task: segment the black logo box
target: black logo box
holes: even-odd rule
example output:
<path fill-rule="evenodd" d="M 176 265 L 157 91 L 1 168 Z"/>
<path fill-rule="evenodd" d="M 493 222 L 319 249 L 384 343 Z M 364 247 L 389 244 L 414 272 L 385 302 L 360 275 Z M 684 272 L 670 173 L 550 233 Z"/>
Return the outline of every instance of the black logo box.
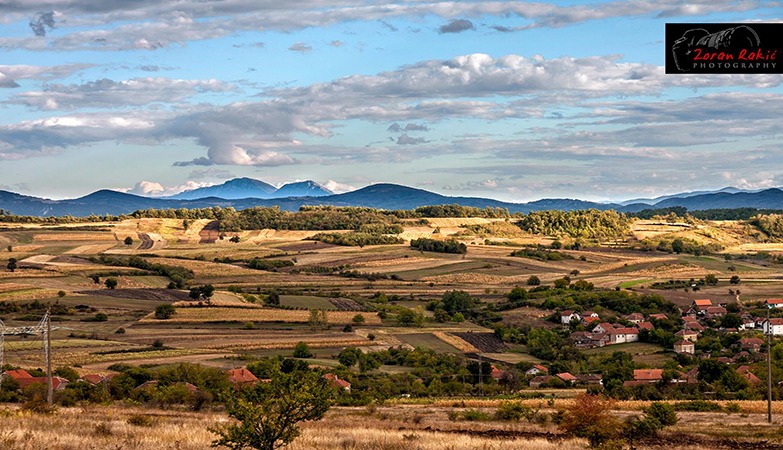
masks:
<path fill-rule="evenodd" d="M 666 63 L 665 68 L 667 74 L 783 74 L 783 23 L 667 23 L 665 43 L 666 53 Z"/>

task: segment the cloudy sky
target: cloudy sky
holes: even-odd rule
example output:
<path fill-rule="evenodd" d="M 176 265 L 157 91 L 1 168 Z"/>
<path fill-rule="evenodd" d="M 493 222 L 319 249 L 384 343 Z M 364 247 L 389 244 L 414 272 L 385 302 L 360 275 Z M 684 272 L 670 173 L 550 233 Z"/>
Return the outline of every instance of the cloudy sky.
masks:
<path fill-rule="evenodd" d="M 305 0 L 292 1 L 258 0 L 4 0 L 0 4 L 0 189 L 49 198 L 77 197 L 105 187 L 148 195 L 164 195 L 245 175 L 277 184 L 310 178 L 340 192 L 379 182 L 399 183 L 450 195 L 473 195 L 518 202 L 550 197 L 612 200 L 732 186 L 749 189 L 783 186 L 782 75 L 664 75 L 664 25 L 668 22 L 783 22 L 783 4 L 775 1 L 733 0 L 672 1 L 662 0 L 528 2 Z"/>

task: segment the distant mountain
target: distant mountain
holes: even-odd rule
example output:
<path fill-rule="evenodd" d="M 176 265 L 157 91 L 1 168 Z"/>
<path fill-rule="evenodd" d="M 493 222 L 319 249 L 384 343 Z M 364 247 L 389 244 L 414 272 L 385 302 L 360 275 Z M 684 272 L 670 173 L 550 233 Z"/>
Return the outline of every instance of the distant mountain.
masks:
<path fill-rule="evenodd" d="M 289 183 L 282 186 L 273 193 L 273 198 L 300 197 L 322 197 L 334 195 L 334 193 L 320 184 L 313 181 L 308 180 L 306 181 Z"/>
<path fill-rule="evenodd" d="M 682 206 L 690 210 L 749 207 L 763 209 L 783 209 L 783 192 L 779 189 L 769 189 L 758 192 L 721 192 L 666 199 L 655 204 L 637 203 L 629 205 L 605 204 L 572 199 L 544 199 L 528 203 L 509 203 L 491 199 L 474 197 L 451 197 L 420 189 L 392 184 L 375 184 L 349 193 L 315 196 L 321 192 L 315 183 L 303 182 L 278 190 L 298 195 L 281 198 L 260 198 L 246 197 L 235 199 L 212 197 L 193 199 L 151 198 L 107 190 L 102 190 L 77 199 L 51 200 L 27 196 L 0 190 L 0 208 L 13 214 L 36 216 L 76 216 L 128 214 L 141 209 L 233 207 L 239 210 L 257 206 L 268 207 L 277 206 L 284 210 L 296 211 L 303 205 L 357 206 L 384 209 L 412 209 L 420 206 L 452 204 L 482 208 L 489 207 L 507 208 L 511 212 L 527 212 L 540 210 L 611 209 L 627 212 L 635 212 L 643 209 Z M 223 183 L 228 185 L 262 186 L 267 184 L 246 178 L 251 182 Z M 311 192 L 311 196 L 299 196 L 304 192 Z M 233 192 L 243 192 L 238 188 Z"/>
<path fill-rule="evenodd" d="M 729 209 L 736 208 L 783 209 L 783 191 L 775 188 L 765 190 L 756 192 L 742 192 L 732 193 L 722 192 L 698 195 L 681 198 L 672 198 L 656 203 L 653 208 L 662 208 L 674 206 L 682 206 L 690 210 L 720 209 L 725 208 Z"/>
<path fill-rule="evenodd" d="M 725 187 L 721 189 L 713 191 L 694 191 L 662 196 L 650 199 L 651 198 L 645 198 L 633 199 L 620 202 L 618 203 L 624 206 L 638 203 L 643 204 L 654 205 L 665 200 L 676 198 L 684 198 L 707 194 L 720 193 L 730 193 L 730 194 L 742 192 L 760 192 L 758 191 L 753 191 L 743 190 L 733 187 Z"/>
<path fill-rule="evenodd" d="M 236 178 L 219 185 L 204 187 L 182 192 L 166 198 L 172 199 L 185 200 L 192 200 L 213 197 L 224 199 L 263 198 L 264 199 L 273 198 L 274 194 L 277 189 L 273 186 L 262 181 L 250 178 Z"/>

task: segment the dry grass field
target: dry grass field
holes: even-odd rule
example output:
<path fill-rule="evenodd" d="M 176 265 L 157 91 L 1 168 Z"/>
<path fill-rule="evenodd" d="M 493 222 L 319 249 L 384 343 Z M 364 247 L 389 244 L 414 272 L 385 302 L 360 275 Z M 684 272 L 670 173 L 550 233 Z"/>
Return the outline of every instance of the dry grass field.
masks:
<path fill-rule="evenodd" d="M 382 291 L 389 299 L 388 308 L 418 308 L 452 290 L 464 290 L 486 302 L 501 302 L 514 286 L 525 286 L 529 277 L 536 274 L 545 285 L 566 275 L 594 283 L 597 287 L 659 294 L 681 306 L 702 297 L 721 302 L 747 302 L 779 296 L 783 265 L 767 261 L 724 259 L 723 255 L 699 256 L 633 251 L 616 245 L 590 245 L 578 251 L 561 250 L 572 258 L 555 261 L 510 256 L 514 245 L 485 245 L 484 239 L 514 244 L 549 244 L 553 237 L 528 235 L 500 219 L 431 219 L 427 226 L 411 223 L 400 236 L 406 239 L 455 237 L 468 245 L 467 255 L 420 252 L 405 244 L 357 247 L 345 247 L 303 240 L 316 232 L 264 230 L 238 232 L 239 243 L 223 239 L 206 242 L 201 234 L 211 221 L 195 220 L 184 230 L 181 220 L 145 219 L 102 224 L 107 231 L 49 230 L 42 226 L 25 224 L 0 233 L 0 301 L 22 305 L 34 301 L 64 306 L 68 312 L 56 317 L 54 363 L 83 365 L 79 370 L 104 370 L 115 362 L 158 365 L 189 361 L 228 369 L 242 363 L 241 356 L 289 356 L 300 340 L 313 348 L 317 364 L 335 363 L 334 356 L 347 345 L 375 351 L 393 346 L 422 347 L 453 354 L 478 352 L 476 348 L 452 333 L 493 331 L 474 324 L 425 322 L 422 326 L 400 326 L 393 316 L 381 320 L 370 299 Z M 371 412 L 363 408 L 335 408 L 320 422 L 307 424 L 291 449 L 558 449 L 585 448 L 586 442 L 561 437 L 554 426 L 516 423 L 451 421 L 447 414 L 453 409 L 498 407 L 497 400 L 442 400 L 414 405 L 400 400 Z M 54 416 L 32 416 L 0 405 L 0 449 L 206 449 L 213 438 L 205 427 L 227 419 L 224 413 L 139 409 L 131 406 L 63 408 Z M 753 448 L 753 444 L 729 445 L 729 439 L 769 438 L 782 449 L 780 432 L 763 424 L 764 405 L 758 402 L 740 402 L 739 414 L 680 413 L 681 420 L 657 445 L 637 448 L 705 449 L 716 448 Z M 720 243 L 729 254 L 783 253 L 783 243 L 760 242 L 747 226 L 731 222 L 711 222 L 694 226 L 637 220 L 632 231 L 635 239 L 683 237 L 704 243 Z M 133 268 L 95 264 L 87 258 L 104 254 L 119 256 L 142 255 L 151 262 L 193 270 L 190 286 L 213 284 L 217 289 L 211 306 L 199 306 L 187 298 L 188 290 L 167 290 L 170 279 L 159 274 L 142 273 Z M 39 340 L 7 339 L 6 362 L 28 368 L 43 366 Z M 549 328 L 548 311 L 528 306 L 499 313 L 507 323 Z M 719 285 L 694 291 L 650 289 L 653 282 L 717 275 Z M 634 359 L 657 368 L 671 357 L 656 346 L 631 344 L 611 348 L 635 353 Z M 261 256 L 294 261 L 294 266 L 265 271 L 213 260 L 227 257 L 242 261 Z M 485 354 L 497 362 L 538 362 L 521 344 L 504 353 Z M 7 326 L 35 325 L 39 316 L 11 309 L 0 316 Z M 311 308 L 325 310 L 329 329 L 311 328 L 308 324 Z M 173 302 L 177 312 L 167 321 L 153 318 L 156 306 Z M 262 299 L 273 289 L 281 293 L 282 309 L 261 306 Z M 637 413 L 645 403 L 619 402 L 619 416 Z M 133 426 L 126 421 L 135 414 L 154 417 L 150 427 Z M 355 278 L 312 271 L 339 267 L 359 273 Z M 108 276 L 118 279 L 117 289 L 110 291 L 102 284 Z M 479 225 L 498 234 L 470 231 L 463 225 Z M 4 270 L 11 256 L 20 262 L 17 271 Z M 344 331 L 358 313 L 365 321 Z M 739 287 L 728 283 L 733 274 L 742 278 Z M 350 303 L 370 311 L 348 311 Z M 537 407 L 542 400 L 524 400 L 528 406 Z M 775 414 L 783 414 L 783 404 L 775 404 Z M 122 242 L 128 235 L 135 241 L 130 247 Z M 166 349 L 149 349 L 158 340 Z M 554 406 L 561 407 L 569 400 L 557 399 Z M 741 295 L 727 292 L 738 287 Z M 99 312 L 106 320 L 94 321 Z M 695 436 L 689 442 L 682 435 Z"/>

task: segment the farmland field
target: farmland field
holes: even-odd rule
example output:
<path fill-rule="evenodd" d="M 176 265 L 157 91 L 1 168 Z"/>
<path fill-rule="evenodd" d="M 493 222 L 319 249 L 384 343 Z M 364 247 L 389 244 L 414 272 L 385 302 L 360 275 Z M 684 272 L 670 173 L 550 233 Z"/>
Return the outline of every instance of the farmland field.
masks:
<path fill-rule="evenodd" d="M 593 284 L 595 291 L 658 295 L 682 308 L 698 298 L 710 298 L 716 303 L 745 305 L 780 294 L 783 265 L 773 258 L 758 259 L 755 252 L 783 252 L 781 243 L 752 241 L 742 227 L 706 224 L 702 229 L 650 222 L 637 224 L 632 233 L 644 238 L 690 236 L 702 242 L 726 241 L 726 248 L 720 254 L 693 255 L 631 249 L 638 241 L 593 242 L 580 249 L 559 249 L 571 259 L 547 260 L 510 256 L 523 245 L 550 245 L 555 237 L 531 235 L 504 221 L 475 218 L 432 218 L 427 226 L 406 222 L 401 237 L 433 237 L 432 231 L 440 226 L 440 240 L 452 235 L 467 245 L 467 254 L 414 251 L 408 244 L 352 247 L 302 240 L 313 235 L 314 231 L 256 230 L 236 232 L 239 242 L 222 239 L 211 221 L 195 220 L 185 230 L 180 219 L 130 219 L 91 231 L 48 230 L 32 223 L 0 233 L 1 241 L 13 249 L 0 254 L 2 268 L 12 256 L 20 262 L 16 271 L 0 270 L 0 317 L 7 327 L 34 326 L 49 306 L 53 308 L 53 358 L 56 364 L 79 365 L 79 371 L 110 373 L 117 363 L 158 367 L 190 362 L 226 370 L 263 357 L 291 357 L 297 344 L 307 344 L 313 358 L 300 358 L 312 366 L 353 372 L 358 377 L 369 376 L 357 367 L 342 368 L 336 357 L 347 347 L 356 347 L 363 354 L 398 348 L 421 348 L 456 357 L 481 358 L 502 369 L 522 371 L 534 363 L 550 364 L 554 361 L 540 358 L 526 340 L 500 338 L 496 326 L 546 330 L 568 339 L 556 316 L 557 311 L 572 307 L 566 295 L 556 307 L 542 307 L 544 296 L 509 305 L 509 292 L 517 286 L 532 292 L 537 285 L 528 283 L 532 275 L 546 288 L 565 277 Z M 411 442 L 402 436 L 413 432 L 424 448 L 569 448 L 563 441 L 548 441 L 556 426 L 483 422 L 467 423 L 448 419 L 448 411 L 455 408 L 495 408 L 499 405 L 469 398 L 433 400 L 425 405 L 392 404 L 382 408 L 385 419 L 362 408 L 338 408 L 322 423 L 337 426 L 360 417 L 363 429 L 343 438 L 357 440 L 346 448 L 359 448 L 385 440 L 404 446 Z M 674 352 L 654 343 L 636 342 L 574 352 L 593 363 L 618 351 L 630 353 L 636 367 L 672 367 Z M 32 370 L 43 366 L 40 335 L 6 338 L 5 362 Z M 183 271 L 188 277 L 181 280 L 163 273 L 97 262 L 102 255 L 121 257 L 138 256 L 148 262 Z M 487 316 L 472 316 L 460 307 L 437 304 L 448 291 L 466 291 Z M 653 283 L 702 278 L 714 274 L 718 283 L 693 289 L 655 289 Z M 411 365 L 383 364 L 368 373 L 402 377 L 428 377 Z M 320 424 L 311 424 L 291 448 L 329 448 L 318 432 Z M 718 417 L 688 412 L 683 423 L 713 423 Z M 211 297 L 194 299 L 190 289 L 210 284 L 215 289 Z M 497 429 L 508 441 L 477 437 L 480 431 Z M 268 262 L 269 270 L 250 269 L 247 262 L 256 257 Z M 747 403 L 745 421 L 760 422 L 757 408 Z M 585 387 L 556 390 L 558 398 L 574 397 Z M 156 308 L 170 304 L 174 310 L 169 318 L 156 318 Z M 534 390 L 520 384 L 521 394 L 547 395 L 556 391 Z M 120 421 L 110 419 L 117 433 L 134 433 Z M 263 304 L 272 292 L 280 293 L 280 306 Z M 194 424 L 213 413 L 182 415 Z M 599 308 L 603 316 L 622 319 L 618 314 Z M 191 448 L 203 448 L 209 437 L 197 434 L 200 445 Z M 724 426 L 725 433 L 741 433 L 733 424 Z M 168 413 L 160 412 L 166 423 L 175 423 Z M 105 282 L 111 277 L 118 283 L 111 289 Z M 70 421 L 69 409 L 57 420 Z M 717 432 L 699 439 L 719 439 Z M 122 242 L 128 236 L 134 240 L 130 247 Z M 639 409 L 620 403 L 626 411 Z M 688 425 L 677 425 L 678 433 Z"/>

